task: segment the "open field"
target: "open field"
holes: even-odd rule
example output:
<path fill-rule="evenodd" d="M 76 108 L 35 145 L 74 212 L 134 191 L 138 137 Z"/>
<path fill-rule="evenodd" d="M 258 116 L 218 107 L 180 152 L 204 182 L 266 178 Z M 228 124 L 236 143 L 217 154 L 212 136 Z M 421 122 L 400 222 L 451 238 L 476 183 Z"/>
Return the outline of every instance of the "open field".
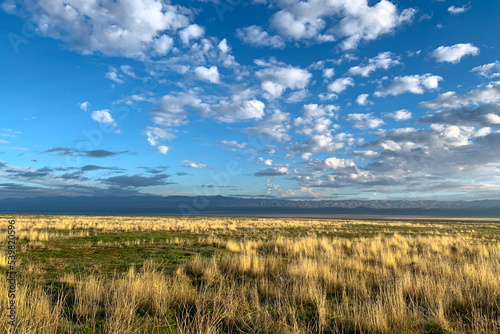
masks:
<path fill-rule="evenodd" d="M 55 216 L 0 216 L 1 228 L 0 268 L 2 277 L 0 331 L 7 333 L 494 333 L 500 332 L 500 221 L 420 220 L 416 221 L 227 217 L 143 217 Z M 16 218 L 18 283 L 16 327 L 9 326 L 5 315 L 8 302 L 6 277 L 7 269 L 7 223 Z"/>

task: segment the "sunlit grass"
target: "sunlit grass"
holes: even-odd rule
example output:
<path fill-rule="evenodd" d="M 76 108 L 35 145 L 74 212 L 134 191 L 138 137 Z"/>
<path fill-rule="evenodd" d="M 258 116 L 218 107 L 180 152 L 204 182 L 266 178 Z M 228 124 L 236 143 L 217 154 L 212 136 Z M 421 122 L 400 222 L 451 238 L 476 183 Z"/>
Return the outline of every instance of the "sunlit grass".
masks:
<path fill-rule="evenodd" d="M 449 222 L 363 221 L 291 219 L 135 217 L 20 216 L 17 227 L 21 230 L 18 248 L 20 278 L 17 299 L 18 315 L 16 328 L 9 327 L 6 317 L 0 317 L 0 326 L 6 333 L 498 333 L 500 328 L 500 226 L 494 222 Z M 1 284 L 0 305 L 7 305 L 7 285 Z M 5 254 L 0 254 L 0 267 L 6 262 Z"/>

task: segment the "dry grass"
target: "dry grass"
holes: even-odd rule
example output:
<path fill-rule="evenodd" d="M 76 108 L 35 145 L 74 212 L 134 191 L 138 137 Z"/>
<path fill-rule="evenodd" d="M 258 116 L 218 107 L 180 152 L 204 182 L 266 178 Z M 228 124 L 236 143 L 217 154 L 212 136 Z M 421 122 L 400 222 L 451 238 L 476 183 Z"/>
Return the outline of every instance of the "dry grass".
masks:
<path fill-rule="evenodd" d="M 17 312 L 15 326 L 8 324 L 7 312 L 6 308 L 9 302 L 8 295 L 8 289 L 4 276 L 0 288 L 0 302 L 2 313 L 0 320 L 0 330 L 4 333 L 14 334 L 23 333 L 58 333 L 67 321 L 63 315 L 63 309 L 64 301 L 61 295 L 55 301 L 47 294 L 41 286 L 29 286 L 18 285 L 16 291 L 16 308 Z"/>
<path fill-rule="evenodd" d="M 17 220 L 17 229 L 25 231 L 32 231 L 34 239 L 29 240 L 37 240 L 36 231 L 47 230 L 65 230 L 74 231 L 68 236 L 88 235 L 89 230 L 110 232 L 157 231 L 173 231 L 197 233 L 211 231 L 218 233 L 225 231 L 232 231 L 254 229 L 276 229 L 291 228 L 295 229 L 306 228 L 310 229 L 327 228 L 333 233 L 343 228 L 355 225 L 367 225 L 390 228 L 394 226 L 411 228 L 429 232 L 438 229 L 449 228 L 450 224 L 458 224 L 452 221 L 435 222 L 431 220 L 423 222 L 393 221 L 369 221 L 337 219 L 304 219 L 285 218 L 281 219 L 275 218 L 209 217 L 158 217 L 98 216 L 37 216 L 36 220 L 29 216 L 19 216 Z M 463 233 L 475 233 L 470 224 L 463 224 Z M 472 226 L 487 226 L 490 224 L 477 221 Z M 61 233 L 54 233 L 54 237 L 64 237 Z"/>
<path fill-rule="evenodd" d="M 402 227 L 414 229 L 435 229 L 430 235 L 382 233 L 374 237 L 341 238 L 335 231 L 345 228 L 346 221 L 311 220 L 233 219 L 201 219 L 153 218 L 155 228 L 168 231 L 210 231 L 206 235 L 188 239 L 180 237 L 157 240 L 163 246 L 190 247 L 197 243 L 209 244 L 221 250 L 210 257 L 197 256 L 171 270 L 158 263 L 147 261 L 139 268 L 132 267 L 126 272 L 107 278 L 101 276 L 69 273 L 61 274 L 58 280 L 63 287 L 53 291 L 26 278 L 20 282 L 17 300 L 18 313 L 17 328 L 8 327 L 6 317 L 0 317 L 0 328 L 8 333 L 283 333 L 500 333 L 500 243 L 473 237 L 472 227 L 464 225 L 452 234 L 445 223 L 417 224 L 401 223 Z M 123 226 L 93 218 L 87 222 L 80 216 L 64 223 L 67 229 L 90 228 L 124 232 L 148 227 L 138 223 L 141 218 L 132 218 Z M 43 229 L 61 229 L 64 220 L 56 218 L 25 222 L 24 227 L 36 231 Z M 285 229 L 298 228 L 308 224 L 310 232 L 318 227 L 331 233 L 292 237 L 279 232 Z M 138 239 L 130 242 L 96 243 L 92 247 L 144 247 L 155 242 Z M 378 226 L 382 229 L 397 226 L 398 222 L 365 222 L 351 223 Z M 0 285 L 0 304 L 3 308 L 8 303 L 6 285 Z M 236 231 L 257 229 L 252 238 L 241 239 Z M 271 235 L 261 232 L 265 228 L 273 230 Z M 0 254 L 0 267 L 4 262 L 5 254 Z M 27 271 L 35 273 L 37 269 L 33 267 Z M 34 242 L 46 242 L 33 237 Z"/>

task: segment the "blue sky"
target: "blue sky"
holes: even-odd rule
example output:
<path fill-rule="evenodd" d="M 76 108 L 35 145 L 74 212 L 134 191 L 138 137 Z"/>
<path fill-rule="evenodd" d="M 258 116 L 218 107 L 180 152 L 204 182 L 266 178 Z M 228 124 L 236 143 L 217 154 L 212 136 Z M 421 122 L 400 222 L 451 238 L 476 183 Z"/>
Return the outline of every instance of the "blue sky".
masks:
<path fill-rule="evenodd" d="M 242 1 L 213 0 L 174 2 L 154 0 L 103 1 L 51 0 L 42 2 L 3 0 L 0 12 L 0 197 L 133 195 L 138 194 L 177 195 L 209 195 L 325 199 L 479 199 L 500 197 L 500 67 L 499 54 L 500 4 L 496 1 L 388 1 L 264 0 Z"/>

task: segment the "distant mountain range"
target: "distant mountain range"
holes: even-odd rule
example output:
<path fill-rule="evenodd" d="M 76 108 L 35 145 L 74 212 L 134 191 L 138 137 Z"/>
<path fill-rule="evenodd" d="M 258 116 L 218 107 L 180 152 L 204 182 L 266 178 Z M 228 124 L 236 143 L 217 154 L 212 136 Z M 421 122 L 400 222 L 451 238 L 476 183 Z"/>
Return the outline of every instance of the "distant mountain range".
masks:
<path fill-rule="evenodd" d="M 357 216 L 363 215 L 376 216 L 411 216 L 434 217 L 461 217 L 500 218 L 500 200 L 452 201 L 444 201 L 422 200 L 418 201 L 398 200 L 297 200 L 254 198 L 242 198 L 218 196 L 207 197 L 171 196 L 164 197 L 144 196 L 112 197 L 45 197 L 17 199 L 19 198 L 0 199 L 0 213 L 53 214 L 91 214 L 114 215 L 253 215 L 258 216 L 262 215 L 319 216 L 331 217 L 348 215 Z"/>

